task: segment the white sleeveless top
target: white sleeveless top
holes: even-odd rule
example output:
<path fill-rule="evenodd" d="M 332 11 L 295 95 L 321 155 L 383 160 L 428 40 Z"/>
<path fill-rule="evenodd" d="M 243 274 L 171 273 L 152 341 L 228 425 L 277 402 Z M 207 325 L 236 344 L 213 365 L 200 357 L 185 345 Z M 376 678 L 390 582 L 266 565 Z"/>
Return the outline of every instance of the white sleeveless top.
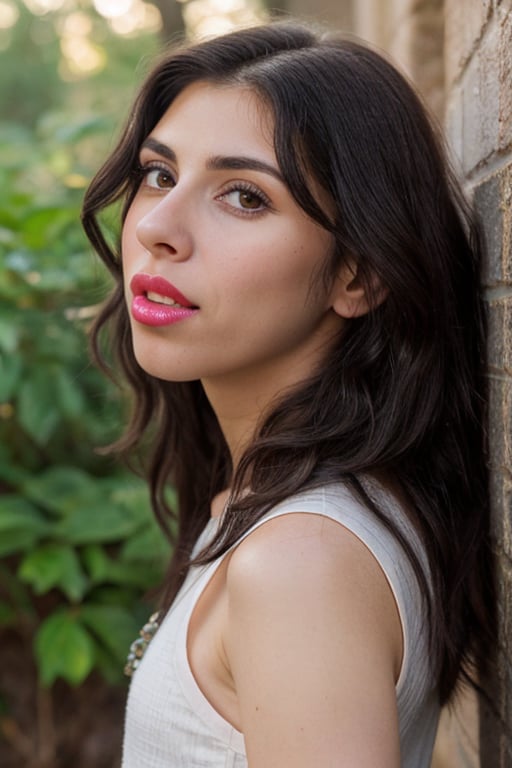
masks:
<path fill-rule="evenodd" d="M 212 707 L 199 688 L 189 666 L 187 655 L 187 632 L 190 617 L 201 594 L 224 558 L 220 558 L 211 564 L 191 569 L 183 586 L 148 647 L 144 656 L 132 679 L 127 703 L 122 768 L 244 768 L 248 766 L 243 735 L 235 729 Z M 402 666 L 396 689 L 402 768 L 429 768 L 439 713 L 437 694 L 433 687 L 428 652 L 428 632 L 423 601 L 415 575 L 406 556 L 394 537 L 374 515 L 342 484 L 335 484 L 297 494 L 275 507 L 251 528 L 246 536 L 269 519 L 292 512 L 303 512 L 322 515 L 339 522 L 356 535 L 372 552 L 386 576 L 394 595 L 402 624 L 404 645 Z M 391 515 L 414 549 L 427 573 L 425 554 L 412 527 L 401 509 L 372 484 L 365 484 L 370 494 L 375 497 L 381 509 Z M 211 519 L 199 540 L 194 552 L 199 551 L 214 534 L 218 520 Z"/>

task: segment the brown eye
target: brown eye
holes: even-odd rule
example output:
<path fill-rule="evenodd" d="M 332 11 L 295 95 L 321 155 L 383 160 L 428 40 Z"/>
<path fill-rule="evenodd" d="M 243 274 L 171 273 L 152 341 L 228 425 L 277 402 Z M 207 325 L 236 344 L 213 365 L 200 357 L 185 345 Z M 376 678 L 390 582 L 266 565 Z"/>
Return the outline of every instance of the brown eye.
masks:
<path fill-rule="evenodd" d="M 239 198 L 240 204 L 242 208 L 252 210 L 259 209 L 262 205 L 262 201 L 260 197 L 250 191 L 245 191 L 243 190 L 239 192 Z"/>
<path fill-rule="evenodd" d="M 234 182 L 231 188 L 221 194 L 218 199 L 226 203 L 240 215 L 254 215 L 262 213 L 271 208 L 271 203 L 267 196 L 255 186 L 251 185 L 245 182 Z"/>
<path fill-rule="evenodd" d="M 154 167 L 149 167 L 143 171 L 143 182 L 145 186 L 154 189 L 168 189 L 174 187 L 175 183 L 173 176 L 166 169 Z"/>

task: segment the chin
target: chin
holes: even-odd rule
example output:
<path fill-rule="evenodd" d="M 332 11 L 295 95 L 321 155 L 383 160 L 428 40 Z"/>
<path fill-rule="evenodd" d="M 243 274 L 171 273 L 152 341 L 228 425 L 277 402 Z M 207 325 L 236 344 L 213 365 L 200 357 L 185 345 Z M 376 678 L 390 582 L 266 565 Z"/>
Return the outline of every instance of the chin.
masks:
<path fill-rule="evenodd" d="M 159 365 L 154 363 L 154 361 L 148 364 L 138 359 L 136 360 L 141 369 L 149 376 L 162 381 L 171 382 L 186 382 L 195 380 L 197 377 L 187 375 L 186 373 L 180 373 L 175 370 L 169 370 L 169 365 Z"/>
<path fill-rule="evenodd" d="M 143 352 L 139 351 L 134 344 L 134 357 L 139 367 L 149 376 L 156 379 L 172 382 L 189 381 L 194 378 L 180 374 L 178 365 L 174 366 L 170 365 L 169 359 L 164 360 L 153 354 L 148 354 L 147 350 Z"/>
<path fill-rule="evenodd" d="M 137 332 L 132 332 L 132 349 L 135 360 L 139 367 L 149 376 L 160 380 L 172 382 L 181 382 L 190 381 L 196 379 L 195 371 L 189 369 L 196 367 L 186 364 L 186 353 L 181 349 L 169 344 L 168 340 L 155 338 L 142 333 L 137 328 Z"/>

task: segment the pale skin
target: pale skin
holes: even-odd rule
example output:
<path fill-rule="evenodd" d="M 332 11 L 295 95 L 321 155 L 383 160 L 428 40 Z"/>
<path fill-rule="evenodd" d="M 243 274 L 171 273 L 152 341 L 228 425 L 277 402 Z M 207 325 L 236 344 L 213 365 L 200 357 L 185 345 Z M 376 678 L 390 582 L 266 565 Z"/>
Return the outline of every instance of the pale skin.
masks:
<path fill-rule="evenodd" d="M 321 361 L 330 342 L 348 319 L 368 310 L 363 290 L 351 265 L 342 268 L 329 289 L 313 281 L 319 264 L 332 246 L 330 236 L 301 211 L 281 178 L 272 144 L 272 120 L 257 96 L 246 89 L 198 83 L 183 90 L 156 126 L 141 151 L 142 181 L 123 228 L 123 263 L 128 307 L 132 299 L 130 280 L 137 273 L 163 276 L 198 308 L 189 318 L 165 327 L 149 327 L 132 318 L 133 349 L 140 365 L 151 374 L 169 380 L 201 380 L 227 440 L 235 465 L 256 427 L 277 396 L 307 376 Z M 255 531 L 226 558 L 203 593 L 192 616 L 188 637 L 189 662 L 197 683 L 214 708 L 244 735 L 250 768 L 319 767 L 397 768 L 400 762 L 395 687 L 400 671 L 403 651 L 400 619 L 388 581 L 369 550 L 352 533 L 331 519 L 298 511 L 269 521 Z M 212 515 L 220 515 L 228 493 L 213 500 Z"/>

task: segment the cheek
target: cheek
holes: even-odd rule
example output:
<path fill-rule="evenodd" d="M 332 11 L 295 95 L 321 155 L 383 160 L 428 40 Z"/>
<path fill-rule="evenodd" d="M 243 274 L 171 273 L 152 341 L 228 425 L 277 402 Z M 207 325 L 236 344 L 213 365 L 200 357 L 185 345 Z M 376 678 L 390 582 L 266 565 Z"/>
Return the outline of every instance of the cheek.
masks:
<path fill-rule="evenodd" d="M 270 297 L 279 304 L 291 302 L 303 307 L 317 293 L 314 289 L 317 274 L 326 257 L 326 252 L 318 247 L 317 243 L 308 244 L 282 241 L 280 246 L 267 252 L 265 259 L 259 261 L 256 268 L 251 270 L 250 278 L 246 280 L 248 288 L 259 292 L 263 298 Z"/>
<path fill-rule="evenodd" d="M 127 214 L 124 222 L 122 226 L 121 237 L 121 252 L 123 260 L 130 257 L 131 252 L 136 241 L 135 231 L 136 227 L 135 218 L 131 207 Z"/>
<path fill-rule="evenodd" d="M 122 268 L 125 278 L 129 283 L 129 277 L 141 269 L 144 263 L 144 259 L 145 251 L 137 237 L 137 230 L 138 222 L 140 217 L 131 208 L 128 212 L 122 227 L 120 242 L 121 242 L 121 260 Z"/>
<path fill-rule="evenodd" d="M 229 276 L 230 282 L 226 292 L 229 296 L 229 305 L 228 314 L 239 313 L 238 319 L 255 331 L 266 329 L 273 335 L 277 332 L 277 328 L 296 328 L 298 332 L 303 327 L 322 314 L 328 306 L 324 296 L 319 296 L 312 286 L 314 268 L 310 260 L 305 261 L 296 257 L 288 258 L 281 252 L 271 259 L 260 261 L 256 269 L 247 268 Z M 227 298 L 224 293 L 223 303 Z"/>

